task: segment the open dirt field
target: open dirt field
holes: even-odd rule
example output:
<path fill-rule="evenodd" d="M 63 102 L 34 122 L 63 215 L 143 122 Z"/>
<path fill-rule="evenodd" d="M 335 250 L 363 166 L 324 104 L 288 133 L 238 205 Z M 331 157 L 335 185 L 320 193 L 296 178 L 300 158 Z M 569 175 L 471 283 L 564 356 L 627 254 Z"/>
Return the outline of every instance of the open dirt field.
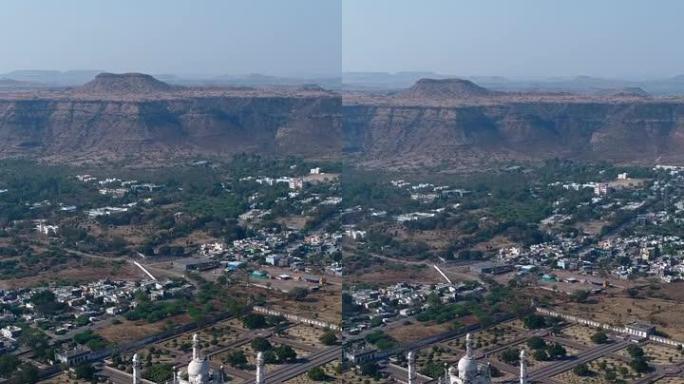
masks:
<path fill-rule="evenodd" d="M 416 268 L 408 265 L 403 266 L 398 269 L 393 269 L 375 267 L 370 271 L 361 274 L 357 273 L 345 276 L 345 283 L 350 284 L 367 283 L 376 286 L 383 286 L 392 285 L 400 282 L 409 281 L 415 283 L 421 283 L 430 284 L 442 282 L 443 278 L 432 268 Z"/>
<path fill-rule="evenodd" d="M 581 325 L 574 324 L 567 327 L 562 330 L 562 335 L 576 342 L 589 346 L 593 346 L 596 344 L 591 340 L 591 336 L 597 331 L 595 329 Z"/>
<path fill-rule="evenodd" d="M 271 309 L 285 313 L 295 314 L 320 320 L 334 324 L 339 324 L 342 318 L 341 309 L 341 286 L 334 286 L 328 285 L 319 291 L 310 293 L 304 301 L 295 301 L 284 298 L 274 299 L 268 303 Z"/>
<path fill-rule="evenodd" d="M 140 339 L 163 331 L 167 324 L 177 325 L 191 322 L 190 316 L 182 314 L 154 323 L 148 323 L 144 321 L 129 321 L 124 319 L 121 324 L 115 324 L 102 329 L 97 332 L 110 342 L 119 343 L 124 343 Z"/>
<path fill-rule="evenodd" d="M 46 271 L 37 275 L 13 279 L 6 279 L 0 280 L 0 289 L 10 289 L 42 286 L 61 281 L 71 283 L 90 282 L 103 279 L 124 280 L 138 280 L 145 277 L 143 273 L 137 268 L 129 263 L 118 265 L 114 263 L 104 262 L 100 265 L 87 264 L 81 265 L 70 265 L 63 269 Z"/>
<path fill-rule="evenodd" d="M 295 340 L 313 347 L 323 347 L 319 340 L 319 338 L 326 332 L 323 330 L 309 325 L 303 324 L 299 324 L 292 327 L 288 328 L 285 332 L 286 337 L 291 337 Z"/>
<path fill-rule="evenodd" d="M 385 331 L 386 333 L 401 343 L 411 342 L 434 335 L 448 331 L 451 328 L 449 323 L 438 324 L 430 323 L 422 323 L 417 321 L 407 325 L 399 325 Z"/>
<path fill-rule="evenodd" d="M 558 311 L 568 313 L 598 321 L 618 325 L 624 324 L 634 321 L 646 322 L 656 325 L 659 330 L 664 332 L 672 338 L 680 341 L 684 340 L 684 306 L 674 301 L 654 298 L 640 299 L 634 299 L 626 297 L 600 297 L 597 304 L 587 304 L 567 303 L 559 306 Z"/>

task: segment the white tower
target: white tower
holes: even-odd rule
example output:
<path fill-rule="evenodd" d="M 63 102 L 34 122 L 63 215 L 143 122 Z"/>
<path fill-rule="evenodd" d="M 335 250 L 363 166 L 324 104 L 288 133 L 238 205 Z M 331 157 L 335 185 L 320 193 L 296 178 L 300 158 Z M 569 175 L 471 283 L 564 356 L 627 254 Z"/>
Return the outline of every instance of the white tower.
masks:
<path fill-rule="evenodd" d="M 199 352 L 198 354 L 199 345 L 199 341 L 197 333 L 193 334 L 192 343 L 193 341 L 193 360 L 195 360 L 199 358 Z"/>
<path fill-rule="evenodd" d="M 139 380 L 139 369 L 138 371 L 140 361 L 137 353 L 136 352 L 133 356 L 132 360 L 133 366 L 133 384 L 138 384 Z"/>
<path fill-rule="evenodd" d="M 520 355 L 520 384 L 526 384 L 528 383 L 527 372 L 527 367 L 525 357 L 525 350 L 521 350 Z"/>
<path fill-rule="evenodd" d="M 410 351 L 409 350 L 407 360 L 408 358 L 408 384 L 416 384 L 416 370 L 415 353 L 414 351 Z"/>
<path fill-rule="evenodd" d="M 257 356 L 256 373 L 256 379 L 255 383 L 258 384 L 266 384 L 265 371 L 265 364 L 264 357 L 262 352 L 258 352 Z"/>

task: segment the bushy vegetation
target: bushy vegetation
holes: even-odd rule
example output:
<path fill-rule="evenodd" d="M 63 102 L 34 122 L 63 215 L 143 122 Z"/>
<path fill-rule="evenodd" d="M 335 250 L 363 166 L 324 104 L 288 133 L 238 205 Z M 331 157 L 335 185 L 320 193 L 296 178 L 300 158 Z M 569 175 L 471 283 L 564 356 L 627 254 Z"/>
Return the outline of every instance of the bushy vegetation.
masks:
<path fill-rule="evenodd" d="M 387 350 L 392 348 L 396 346 L 397 342 L 390 336 L 379 330 L 378 330 L 366 335 L 365 340 L 369 343 L 375 345 L 378 349 L 383 350 Z"/>

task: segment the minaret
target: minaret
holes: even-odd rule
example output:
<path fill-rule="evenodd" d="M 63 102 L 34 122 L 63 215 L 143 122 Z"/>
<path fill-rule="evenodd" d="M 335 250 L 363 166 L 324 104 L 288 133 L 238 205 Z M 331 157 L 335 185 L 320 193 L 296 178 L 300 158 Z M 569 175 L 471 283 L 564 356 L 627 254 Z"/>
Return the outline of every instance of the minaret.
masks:
<path fill-rule="evenodd" d="M 469 333 L 467 333 L 466 338 L 466 355 L 468 358 L 472 358 L 473 357 L 472 353 L 472 341 L 471 334 Z"/>
<path fill-rule="evenodd" d="M 528 383 L 527 372 L 527 367 L 525 357 L 525 351 L 523 348 L 520 353 L 520 384 L 526 384 Z"/>
<path fill-rule="evenodd" d="M 218 371 L 219 376 L 218 383 L 220 384 L 224 384 L 225 380 L 224 375 L 224 366 L 222 365 L 220 365 L 219 372 Z"/>
<path fill-rule="evenodd" d="M 264 359 L 263 352 L 258 352 L 257 356 L 256 373 L 256 377 L 255 384 L 266 384 L 265 371 L 265 364 Z"/>
<path fill-rule="evenodd" d="M 137 353 L 136 352 L 133 356 L 132 360 L 133 366 L 133 375 L 132 373 L 133 379 L 133 384 L 138 384 L 139 380 L 139 372 L 138 370 L 140 361 Z"/>
<path fill-rule="evenodd" d="M 174 364 L 173 369 L 173 379 L 172 384 L 177 384 L 178 375 L 177 370 L 177 368 Z"/>
<path fill-rule="evenodd" d="M 199 359 L 199 341 L 197 333 L 193 334 L 193 340 L 192 338 L 193 344 L 193 360 Z"/>
<path fill-rule="evenodd" d="M 409 351 L 408 354 L 407 358 L 408 362 L 408 384 L 416 384 L 416 371 L 415 352 L 413 351 Z"/>

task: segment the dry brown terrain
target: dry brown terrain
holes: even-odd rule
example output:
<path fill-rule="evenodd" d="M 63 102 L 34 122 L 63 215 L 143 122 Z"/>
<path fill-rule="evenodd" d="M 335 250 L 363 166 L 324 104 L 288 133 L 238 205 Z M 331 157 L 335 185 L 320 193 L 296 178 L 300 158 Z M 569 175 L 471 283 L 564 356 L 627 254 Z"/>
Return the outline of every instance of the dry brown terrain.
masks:
<path fill-rule="evenodd" d="M 13 279 L 6 279 L 0 280 L 0 288 L 5 289 L 23 288 L 27 287 L 42 286 L 59 281 L 79 283 L 95 281 L 103 279 L 126 280 L 138 280 L 145 277 L 143 273 L 136 267 L 128 263 L 120 267 L 115 267 L 106 264 L 102 267 L 93 265 L 71 265 L 61 269 L 55 269 L 48 271 L 39 273 L 38 275 Z"/>
<path fill-rule="evenodd" d="M 624 324 L 634 321 L 640 321 L 656 325 L 660 331 L 664 332 L 675 340 L 684 341 L 684 306 L 674 301 L 654 298 L 642 299 L 634 299 L 627 297 L 601 297 L 597 304 L 586 304 L 568 303 L 558 306 L 559 311 L 589 318 L 598 321 L 618 325 Z"/>
<path fill-rule="evenodd" d="M 175 316 L 153 323 L 148 323 L 144 320 L 136 321 L 129 321 L 124 319 L 121 324 L 115 324 L 99 330 L 98 333 L 110 342 L 119 343 L 124 343 L 140 339 L 163 331 L 169 324 L 174 325 L 180 325 L 192 322 L 190 317 L 185 314 Z"/>

